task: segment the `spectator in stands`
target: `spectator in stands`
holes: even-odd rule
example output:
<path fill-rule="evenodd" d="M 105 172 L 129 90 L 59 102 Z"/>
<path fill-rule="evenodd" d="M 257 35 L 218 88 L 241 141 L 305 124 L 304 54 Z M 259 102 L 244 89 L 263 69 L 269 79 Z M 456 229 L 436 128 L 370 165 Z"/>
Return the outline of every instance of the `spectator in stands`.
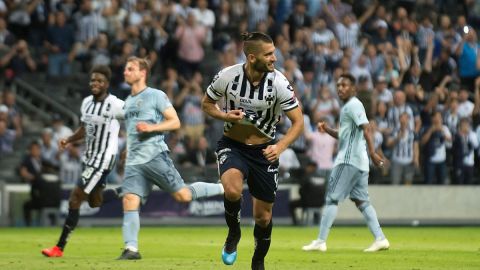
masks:
<path fill-rule="evenodd" d="M 53 137 L 53 130 L 50 128 L 44 128 L 41 135 L 40 145 L 41 149 L 41 159 L 44 166 L 46 168 L 50 171 L 58 171 L 58 164 L 59 166 L 57 154 L 58 152 L 58 146 L 56 142 L 53 142 L 52 135 Z"/>
<path fill-rule="evenodd" d="M 30 195 L 31 195 L 30 200 L 25 203 L 23 207 L 24 211 L 24 218 L 26 226 L 32 225 L 31 214 L 33 210 L 38 210 L 42 208 L 43 200 L 42 195 L 46 194 L 42 192 L 45 185 L 45 181 L 42 177 L 43 169 L 41 158 L 41 151 L 40 144 L 35 141 L 29 144 L 29 151 L 28 155 L 24 158 L 20 165 L 20 169 L 19 171 L 21 179 L 25 182 L 30 184 L 31 188 Z"/>
<path fill-rule="evenodd" d="M 194 139 L 187 136 L 187 140 L 186 151 L 184 157 L 180 159 L 180 163 L 185 166 L 196 166 L 200 168 L 211 167 L 216 167 L 216 156 L 214 151 L 209 147 L 207 139 L 203 136 Z"/>
<path fill-rule="evenodd" d="M 400 116 L 400 127 L 392 133 L 392 136 L 388 138 L 387 145 L 388 147 L 393 148 L 392 154 L 390 159 L 392 163 L 391 166 L 391 173 L 390 173 L 393 185 L 398 185 L 403 183 L 408 185 L 412 184 L 415 173 L 415 171 L 419 169 L 419 147 L 418 138 L 414 131 L 409 128 L 409 115 L 407 112 L 403 112 Z"/>
<path fill-rule="evenodd" d="M 266 21 L 268 18 L 269 5 L 269 1 L 267 0 L 247 0 L 247 10 L 248 18 L 247 16 L 248 22 L 248 28 L 244 30 L 253 31 L 256 29 L 256 28 L 259 22 Z"/>
<path fill-rule="evenodd" d="M 293 169 L 297 169 L 301 168 L 301 165 L 294 150 L 290 148 L 286 148 L 285 151 L 280 154 L 279 161 L 279 177 L 283 178 L 284 179 L 288 179 L 290 176 L 290 170 Z"/>
<path fill-rule="evenodd" d="M 478 65 L 478 51 L 480 47 L 478 44 L 476 31 L 472 27 L 464 26 L 463 31 L 463 37 L 461 41 L 458 45 L 455 52 L 458 58 L 459 75 L 461 80 L 462 87 L 468 90 L 473 92 L 474 86 L 474 81 L 480 73 L 480 68 Z"/>
<path fill-rule="evenodd" d="M 15 130 L 8 129 L 6 121 L 2 119 L 0 119 L 0 156 L 4 156 L 5 155 L 13 152 L 13 148 L 15 139 Z M 1 105 L 0 106 L 0 111 L 5 110 L 7 106 Z"/>
<path fill-rule="evenodd" d="M 399 130 L 400 126 L 400 116 L 404 111 L 409 115 L 408 120 L 409 118 L 409 128 L 414 131 L 418 132 L 419 127 L 421 126 L 421 122 L 420 117 L 414 115 L 412 108 L 406 104 L 406 98 L 405 93 L 401 90 L 397 90 L 394 94 L 394 102 L 393 106 L 389 108 L 387 115 L 389 123 L 389 127 L 393 130 Z"/>
<path fill-rule="evenodd" d="M 175 99 L 174 103 L 180 111 L 180 117 L 182 125 L 182 130 L 185 136 L 187 136 L 191 139 L 196 142 L 203 136 L 205 128 L 205 118 L 201 108 L 201 101 L 203 97 L 203 90 L 202 86 L 203 78 L 200 72 L 195 72 L 192 79 L 190 81 L 186 82 L 182 90 Z"/>
<path fill-rule="evenodd" d="M 332 95 L 327 85 L 323 85 L 320 89 L 317 98 L 311 101 L 310 109 L 312 114 L 312 122 L 317 123 L 322 119 L 328 119 L 329 123 L 333 123 L 338 115 L 340 110 L 340 106 L 338 100 L 334 97 Z"/>
<path fill-rule="evenodd" d="M 458 113 L 460 118 L 471 118 L 472 116 L 473 111 L 474 107 L 474 103 L 473 102 L 469 100 L 469 93 L 473 91 L 465 89 L 460 89 L 460 91 L 458 97 Z"/>
<path fill-rule="evenodd" d="M 282 31 L 283 35 L 290 41 L 293 41 L 297 31 L 306 28 L 310 28 L 312 25 L 312 19 L 307 13 L 307 8 L 306 3 L 302 0 L 296 0 L 295 2 L 293 11 L 284 23 Z"/>
<path fill-rule="evenodd" d="M 58 152 L 59 168 L 59 177 L 63 184 L 69 184 L 73 185 L 77 183 L 79 179 L 81 179 L 82 170 L 81 149 L 80 151 L 81 145 L 78 143 L 74 143 L 67 148 L 62 151 Z"/>
<path fill-rule="evenodd" d="M 453 143 L 453 166 L 454 176 L 453 183 L 462 185 L 465 184 L 469 185 L 473 183 L 475 149 L 479 148 L 479 141 L 476 134 L 472 130 L 469 118 L 462 118 L 460 121 L 457 134 L 455 136 Z"/>
<path fill-rule="evenodd" d="M 5 68 L 5 76 L 7 80 L 12 80 L 14 77 L 19 76 L 28 72 L 33 72 L 37 69 L 37 64 L 31 55 L 26 40 L 20 39 L 11 48 L 9 52 L 4 55 L 0 58 L 0 68 Z"/>
<path fill-rule="evenodd" d="M 190 11 L 185 21 L 179 17 L 179 25 L 176 30 L 175 36 L 178 40 L 178 53 L 179 61 L 178 68 L 180 75 L 189 80 L 195 72 L 199 70 L 201 61 L 203 60 L 205 52 L 204 53 L 203 44 L 207 36 L 207 31 L 205 27 L 197 23 L 195 15 Z"/>
<path fill-rule="evenodd" d="M 305 128 L 304 131 L 308 146 L 307 155 L 311 161 L 315 162 L 316 168 L 318 175 L 328 179 L 331 171 L 333 167 L 334 156 L 336 152 L 336 140 L 325 132 L 323 130 L 321 131 L 317 128 L 313 129 L 313 130 Z M 318 123 L 324 121 L 329 123 L 333 123 L 330 118 L 324 117 L 319 119 L 314 123 Z"/>
<path fill-rule="evenodd" d="M 452 99 L 454 100 L 450 100 L 448 106 L 445 111 L 444 117 L 444 124 L 448 127 L 450 131 L 453 136 L 457 133 L 457 129 L 459 121 L 461 118 L 458 113 L 458 100 L 456 99 Z"/>
<path fill-rule="evenodd" d="M 447 126 L 443 125 L 442 120 L 442 116 L 440 112 L 434 112 L 432 116 L 432 125 L 424 133 L 421 139 L 421 145 L 423 146 L 424 162 L 423 161 L 425 184 L 446 184 L 447 171 L 446 164 L 446 149 L 451 146 L 452 138 L 451 134 Z"/>
<path fill-rule="evenodd" d="M 71 64 L 68 56 L 75 42 L 74 30 L 73 26 L 67 23 L 67 19 L 63 11 L 58 11 L 51 16 L 54 17 L 53 22 L 47 27 L 47 37 L 45 43 L 45 47 L 48 51 L 48 76 L 67 76 L 71 74 Z"/>
<path fill-rule="evenodd" d="M 208 7 L 208 1 L 206 0 L 198 0 L 197 3 L 197 7 L 193 9 L 193 13 L 195 16 L 199 24 L 204 26 L 205 27 L 207 32 L 205 41 L 205 45 L 210 45 L 212 42 L 212 36 L 213 38 L 212 30 L 215 25 L 215 20 L 216 20 L 214 12 L 210 9 Z"/>
<path fill-rule="evenodd" d="M 385 77 L 384 76 L 380 76 L 376 78 L 375 87 L 375 93 L 377 96 L 377 101 L 382 102 L 388 105 L 389 106 L 393 105 L 393 95 L 391 91 L 388 87 L 387 81 Z"/>
<path fill-rule="evenodd" d="M 6 52 L 10 50 L 10 47 L 14 45 L 15 41 L 15 36 L 7 29 L 7 25 L 5 20 L 4 17 L 0 16 L 0 52 Z"/>
<path fill-rule="evenodd" d="M 69 127 L 65 126 L 63 118 L 58 114 L 54 114 L 52 117 L 52 122 L 53 136 L 52 136 L 54 143 L 58 144 L 58 143 L 61 139 L 66 138 L 73 134 L 73 132 Z"/>

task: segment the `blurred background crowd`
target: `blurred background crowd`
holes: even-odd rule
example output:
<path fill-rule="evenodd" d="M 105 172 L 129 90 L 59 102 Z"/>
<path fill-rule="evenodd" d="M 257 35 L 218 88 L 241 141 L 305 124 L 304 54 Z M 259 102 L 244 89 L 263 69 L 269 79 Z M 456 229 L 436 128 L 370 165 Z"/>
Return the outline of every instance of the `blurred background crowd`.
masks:
<path fill-rule="evenodd" d="M 300 182 L 308 173 L 328 177 L 336 151 L 336 141 L 326 134 L 317 131 L 316 124 L 322 120 L 336 126 L 341 105 L 336 93 L 336 80 L 341 73 L 352 73 L 357 80 L 358 97 L 363 103 L 375 131 L 375 146 L 390 160 L 383 169 L 371 169 L 371 184 L 479 184 L 480 94 L 480 58 L 477 34 L 480 24 L 480 0 L 424 0 L 378 1 L 302 0 L 0 0 L 0 177 L 10 182 L 33 182 L 47 175 L 55 175 L 64 183 L 75 183 L 81 173 L 81 145 L 74 145 L 64 151 L 58 151 L 57 140 L 71 134 L 78 126 L 79 107 L 83 97 L 89 95 L 88 71 L 95 64 L 107 64 L 113 69 L 111 92 L 124 100 L 130 91 L 123 79 L 124 60 L 133 55 L 149 58 L 153 66 L 150 86 L 166 91 L 182 120 L 182 130 L 168 134 L 167 140 L 174 160 L 187 180 L 196 177 L 218 179 L 215 155 L 216 142 L 223 132 L 223 123 L 205 116 L 200 107 L 203 94 L 214 75 L 222 68 L 245 61 L 239 34 L 246 31 L 260 31 L 270 34 L 275 41 L 277 61 L 275 65 L 290 81 L 303 107 L 306 131 L 281 157 L 282 182 Z M 122 158 L 108 180 L 112 183 L 121 183 L 123 174 Z M 287 120 L 278 127 L 278 137 L 287 130 L 290 124 Z M 125 136 L 122 130 L 120 148 L 125 146 Z"/>

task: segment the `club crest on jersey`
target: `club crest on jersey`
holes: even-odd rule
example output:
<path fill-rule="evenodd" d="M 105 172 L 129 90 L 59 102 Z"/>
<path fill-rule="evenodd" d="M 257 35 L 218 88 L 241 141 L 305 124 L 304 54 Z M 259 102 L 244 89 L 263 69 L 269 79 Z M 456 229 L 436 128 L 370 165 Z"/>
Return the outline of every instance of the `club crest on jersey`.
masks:
<path fill-rule="evenodd" d="M 138 99 L 135 103 L 135 104 L 137 108 L 141 108 L 141 107 L 143 104 L 143 100 L 142 99 Z"/>

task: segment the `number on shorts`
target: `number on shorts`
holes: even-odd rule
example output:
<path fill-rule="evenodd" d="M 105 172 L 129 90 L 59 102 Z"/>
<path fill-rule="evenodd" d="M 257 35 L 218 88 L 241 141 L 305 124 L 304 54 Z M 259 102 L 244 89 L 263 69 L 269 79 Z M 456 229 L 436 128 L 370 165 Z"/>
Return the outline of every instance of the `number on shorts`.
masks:
<path fill-rule="evenodd" d="M 88 179 L 86 180 L 90 179 L 94 171 L 94 168 L 92 167 L 88 167 L 83 171 L 82 176 L 83 179 Z"/>

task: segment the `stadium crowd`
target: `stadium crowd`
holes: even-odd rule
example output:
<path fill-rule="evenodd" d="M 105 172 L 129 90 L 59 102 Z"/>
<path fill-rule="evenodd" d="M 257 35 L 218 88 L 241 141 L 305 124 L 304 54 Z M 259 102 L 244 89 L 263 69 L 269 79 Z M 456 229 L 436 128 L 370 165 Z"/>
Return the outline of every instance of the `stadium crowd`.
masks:
<path fill-rule="evenodd" d="M 120 98 L 125 99 L 130 91 L 123 79 L 123 71 L 127 58 L 134 55 L 148 58 L 152 64 L 152 84 L 166 92 L 180 115 L 182 130 L 169 134 L 168 145 L 177 164 L 185 166 L 215 167 L 215 146 L 224 124 L 204 115 L 199 103 L 213 75 L 222 68 L 245 61 L 239 34 L 246 31 L 261 31 L 274 37 L 277 61 L 275 65 L 290 81 L 304 110 L 305 132 L 280 158 L 282 174 L 287 179 L 289 170 L 301 168 L 313 161 L 319 174 L 327 175 L 332 168 L 336 142 L 316 129 L 318 121 L 328 121 L 332 127 L 337 123 L 340 105 L 336 92 L 336 81 L 341 73 L 352 73 L 357 81 L 358 98 L 364 103 L 370 121 L 375 124 L 375 143 L 389 161 L 382 170 L 372 170 L 372 182 L 386 184 L 479 184 L 480 130 L 480 58 L 477 34 L 480 24 L 480 0 L 457 1 L 447 0 L 400 1 L 280 0 L 73 0 L 0 0 L 0 70 L 3 83 L 0 104 L 0 156 L 12 152 L 15 140 L 22 140 L 22 114 L 15 100 L 15 78 L 37 73 L 45 74 L 50 78 L 67 78 L 77 73 L 87 73 L 92 66 L 98 64 L 110 65 L 113 72 L 111 91 Z M 77 148 L 57 154 L 56 141 L 69 132 L 57 116 L 53 124 L 41 133 L 41 164 L 51 166 L 64 173 L 59 178 L 73 184 L 81 167 Z M 111 178 L 116 182 L 121 181 L 121 164 Z M 285 132 L 291 123 L 284 121 L 278 130 L 278 136 Z M 27 182 L 29 176 L 21 175 Z"/>

